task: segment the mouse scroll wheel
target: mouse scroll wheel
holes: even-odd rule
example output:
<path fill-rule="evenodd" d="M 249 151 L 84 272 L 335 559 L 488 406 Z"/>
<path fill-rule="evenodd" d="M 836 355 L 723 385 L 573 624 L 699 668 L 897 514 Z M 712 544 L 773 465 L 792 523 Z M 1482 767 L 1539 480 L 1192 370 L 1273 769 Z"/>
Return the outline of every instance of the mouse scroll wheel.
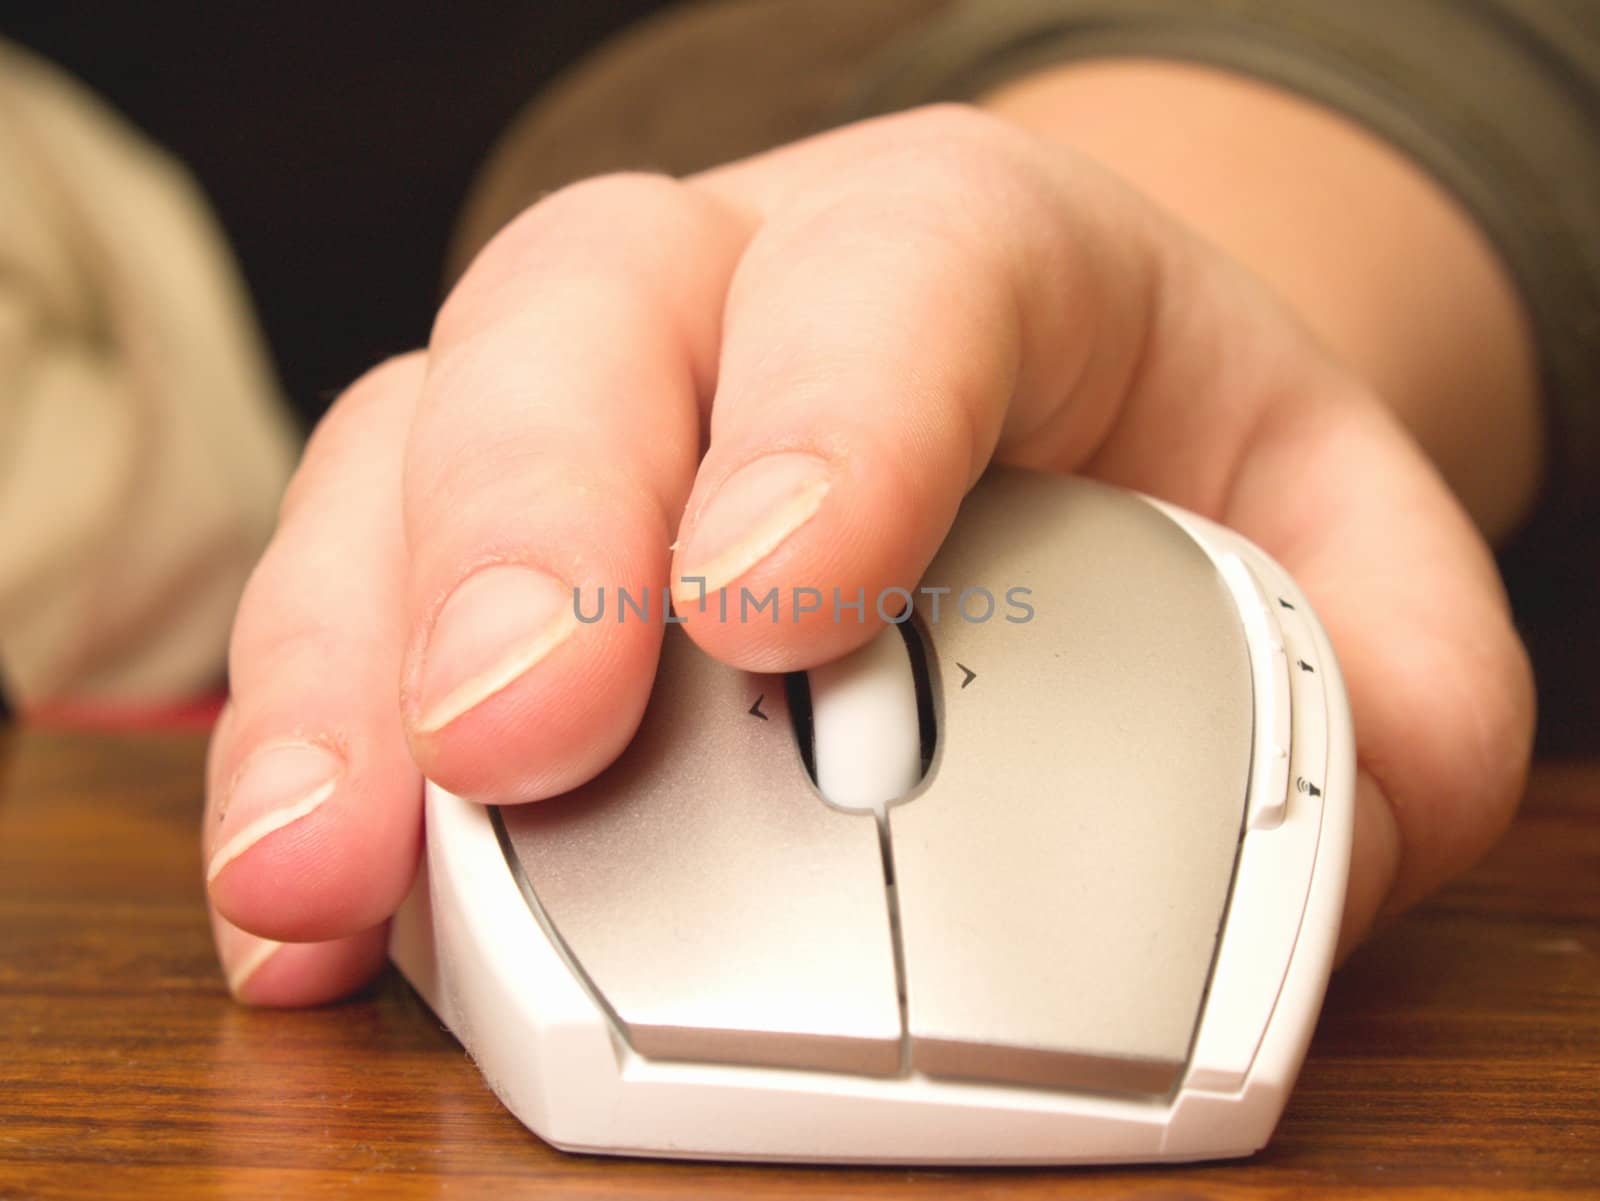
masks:
<path fill-rule="evenodd" d="M 921 644 L 910 622 L 887 627 L 857 651 L 805 673 L 810 702 L 811 752 L 809 762 L 819 793 L 837 808 L 884 815 L 889 804 L 915 790 L 931 757 L 932 723 Z"/>

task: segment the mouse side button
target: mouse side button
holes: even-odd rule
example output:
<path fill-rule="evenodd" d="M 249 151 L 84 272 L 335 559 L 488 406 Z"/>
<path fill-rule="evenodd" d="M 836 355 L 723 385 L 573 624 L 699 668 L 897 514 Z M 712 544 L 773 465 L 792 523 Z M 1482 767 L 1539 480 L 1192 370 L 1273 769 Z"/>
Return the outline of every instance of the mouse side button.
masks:
<path fill-rule="evenodd" d="M 1288 803 L 1289 758 L 1293 741 L 1293 729 L 1289 657 L 1278 611 L 1293 612 L 1270 598 L 1255 574 L 1236 553 L 1223 553 L 1217 560 L 1218 570 L 1234 595 L 1249 646 L 1257 719 L 1255 735 L 1256 750 L 1250 783 L 1246 826 L 1250 830 L 1275 828 L 1283 822 Z"/>
<path fill-rule="evenodd" d="M 1327 664 L 1312 633 L 1310 610 L 1281 569 L 1253 549 L 1242 545 L 1221 558 L 1223 573 L 1250 580 L 1278 629 L 1278 650 L 1291 666 L 1283 683 L 1292 696 L 1292 729 L 1285 743 L 1292 748 L 1283 781 L 1269 783 L 1269 797 L 1280 815 L 1275 823 L 1251 821 L 1241 847 L 1234 889 L 1202 1024 L 1198 1033 L 1186 1082 L 1187 1086 L 1225 1094 L 1243 1088 L 1275 1008 L 1299 938 L 1322 839 L 1326 791 L 1329 786 Z M 1252 816 L 1260 809 L 1252 797 Z"/>

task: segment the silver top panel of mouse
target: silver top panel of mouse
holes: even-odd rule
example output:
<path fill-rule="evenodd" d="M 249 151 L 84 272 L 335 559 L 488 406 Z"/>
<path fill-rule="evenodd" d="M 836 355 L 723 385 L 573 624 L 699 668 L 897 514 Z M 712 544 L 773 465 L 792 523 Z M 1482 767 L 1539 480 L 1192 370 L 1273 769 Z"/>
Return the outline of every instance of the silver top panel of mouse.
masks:
<path fill-rule="evenodd" d="M 657 685 L 635 741 L 608 771 L 563 798 L 500 810 L 501 830 L 540 918 L 641 1056 L 887 1075 L 909 1070 L 936 1076 L 1137 1094 L 1166 1094 L 1180 1079 L 1208 980 L 1238 847 L 1249 779 L 1253 714 L 1248 653 L 1235 604 L 1208 557 L 1175 523 L 1133 495 L 1084 481 L 997 469 L 973 489 L 924 581 L 915 609 L 936 733 L 932 766 L 919 788 L 891 807 L 884 831 L 871 816 L 830 808 L 805 772 L 781 677 L 746 674 L 708 659 L 676 627 L 667 628 Z M 958 603 L 966 588 L 984 588 L 999 604 L 985 621 L 981 599 Z M 1032 617 L 1003 601 L 1020 587 Z"/>

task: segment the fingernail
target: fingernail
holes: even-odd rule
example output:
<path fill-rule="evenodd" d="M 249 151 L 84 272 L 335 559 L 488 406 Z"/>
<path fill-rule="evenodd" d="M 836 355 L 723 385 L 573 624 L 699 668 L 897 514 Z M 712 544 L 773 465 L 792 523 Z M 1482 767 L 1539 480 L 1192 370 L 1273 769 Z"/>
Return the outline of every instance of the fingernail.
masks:
<path fill-rule="evenodd" d="M 544 659 L 578 628 L 570 588 L 553 577 L 524 566 L 495 566 L 480 570 L 460 584 L 444 605 L 428 641 L 420 680 L 421 716 L 416 729 L 423 733 L 434 733 L 511 684 Z"/>
<path fill-rule="evenodd" d="M 286 944 L 252 935 L 246 935 L 240 932 L 223 965 L 225 975 L 230 992 L 237 1000 L 248 1001 L 246 990 L 255 976 Z"/>
<path fill-rule="evenodd" d="M 207 868 L 207 883 L 213 882 L 223 868 L 270 834 L 312 813 L 333 795 L 345 766 L 342 758 L 326 747 L 306 742 L 273 743 L 254 752 L 239 771 L 226 796 L 219 816 L 224 835 Z"/>
<path fill-rule="evenodd" d="M 761 457 L 737 471 L 722 484 L 690 532 L 672 595 L 678 605 L 699 601 L 705 592 L 715 592 L 749 571 L 815 515 L 832 485 L 828 462 L 810 453 L 783 452 Z"/>

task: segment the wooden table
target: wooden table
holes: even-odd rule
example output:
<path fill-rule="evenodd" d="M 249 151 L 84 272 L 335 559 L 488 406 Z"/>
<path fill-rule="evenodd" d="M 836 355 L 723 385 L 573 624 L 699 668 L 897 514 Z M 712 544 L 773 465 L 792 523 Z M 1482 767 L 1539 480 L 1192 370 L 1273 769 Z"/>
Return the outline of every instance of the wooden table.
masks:
<path fill-rule="evenodd" d="M 203 742 L 196 736 L 99 737 L 14 732 L 0 747 L 0 1197 L 344 1197 L 348 1196 L 667 1197 L 1238 1197 L 1405 1192 L 1408 1197 L 1600 1196 L 1600 762 L 1540 767 L 1517 825 L 1474 873 L 1376 938 L 1337 975 L 1302 1079 L 1272 1145 L 1252 1161 L 1195 1167 L 1088 1170 L 807 1169 L 624 1161 L 568 1156 L 549 1149 L 501 1109 L 455 1042 L 393 972 L 352 1002 L 309 1012 L 256 1012 L 233 1005 L 214 966 L 203 908 L 195 830 Z"/>

